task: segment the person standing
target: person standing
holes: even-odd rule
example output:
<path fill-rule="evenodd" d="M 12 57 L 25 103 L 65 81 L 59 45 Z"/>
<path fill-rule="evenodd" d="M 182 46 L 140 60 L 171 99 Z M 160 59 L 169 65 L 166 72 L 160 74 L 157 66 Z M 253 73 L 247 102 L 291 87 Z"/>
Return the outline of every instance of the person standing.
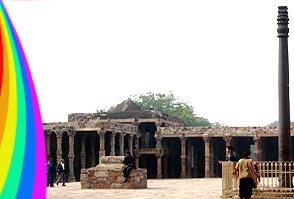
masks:
<path fill-rule="evenodd" d="M 51 158 L 48 158 L 47 165 L 47 188 L 50 184 L 50 187 L 54 187 L 54 181 L 55 171 L 55 167 L 53 163 Z"/>
<path fill-rule="evenodd" d="M 57 172 L 59 176 L 58 180 L 57 180 L 56 184 L 58 187 L 58 185 L 61 181 L 62 179 L 62 186 L 66 186 L 65 183 L 66 179 L 65 166 L 64 161 L 65 160 L 61 159 L 57 166 Z"/>
<path fill-rule="evenodd" d="M 227 153 L 226 157 L 226 161 L 238 162 L 239 159 L 237 155 L 234 150 L 234 147 L 232 146 L 227 146 L 226 149 L 226 153 Z"/>
<path fill-rule="evenodd" d="M 234 170 L 233 174 L 237 177 L 239 178 L 239 197 L 242 199 L 247 199 L 251 198 L 252 193 L 252 189 L 257 187 L 258 182 L 257 178 L 258 178 L 257 172 L 254 168 L 250 155 L 251 155 L 251 151 L 247 151 L 243 153 L 242 157 L 237 163 L 234 169 Z"/>
<path fill-rule="evenodd" d="M 123 167 L 122 169 L 125 180 L 124 183 L 127 182 L 127 181 L 129 177 L 130 171 L 133 169 L 135 169 L 135 158 L 133 157 L 132 156 L 130 152 L 127 152 L 125 153 L 126 155 L 123 161 Z"/>

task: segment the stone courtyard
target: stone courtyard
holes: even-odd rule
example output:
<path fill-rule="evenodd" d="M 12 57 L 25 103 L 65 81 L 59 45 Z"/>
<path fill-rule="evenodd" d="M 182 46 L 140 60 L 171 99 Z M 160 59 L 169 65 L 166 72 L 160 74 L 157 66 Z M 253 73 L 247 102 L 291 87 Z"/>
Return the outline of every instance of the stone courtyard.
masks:
<path fill-rule="evenodd" d="M 81 189 L 81 185 L 80 182 L 73 182 L 67 183 L 65 187 L 61 186 L 49 187 L 47 189 L 47 199 L 90 199 L 94 198 L 123 199 L 152 199 L 156 198 L 177 199 L 219 199 L 223 190 L 221 186 L 222 182 L 222 178 L 194 178 L 192 179 L 148 179 L 148 189 Z"/>

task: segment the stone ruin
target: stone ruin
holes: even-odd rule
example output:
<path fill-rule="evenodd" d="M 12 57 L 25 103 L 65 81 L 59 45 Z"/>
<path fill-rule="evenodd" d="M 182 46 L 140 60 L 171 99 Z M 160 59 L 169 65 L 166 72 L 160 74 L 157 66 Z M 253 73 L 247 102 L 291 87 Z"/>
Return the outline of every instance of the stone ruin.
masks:
<path fill-rule="evenodd" d="M 125 183 L 124 182 L 125 179 L 122 171 L 123 163 L 124 156 L 104 156 L 101 160 L 100 164 L 95 167 L 92 167 L 88 169 L 81 169 L 81 176 L 80 180 L 82 189 L 136 189 L 147 188 L 147 170 L 139 168 L 135 169 L 132 169 L 129 176 L 130 176 L 129 180 Z"/>

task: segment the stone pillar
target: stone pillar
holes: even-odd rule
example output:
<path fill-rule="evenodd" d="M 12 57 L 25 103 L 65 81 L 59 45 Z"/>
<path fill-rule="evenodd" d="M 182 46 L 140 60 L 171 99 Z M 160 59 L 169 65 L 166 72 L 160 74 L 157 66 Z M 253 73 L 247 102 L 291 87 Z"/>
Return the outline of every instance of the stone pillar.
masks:
<path fill-rule="evenodd" d="M 85 151 L 86 145 L 86 134 L 81 134 L 81 156 L 80 154 L 81 160 L 81 166 L 82 168 L 86 168 L 86 149 Z"/>
<path fill-rule="evenodd" d="M 128 142 L 129 150 L 132 156 L 133 156 L 133 139 L 134 135 L 130 134 L 128 138 Z"/>
<path fill-rule="evenodd" d="M 102 157 L 105 156 L 105 131 L 106 130 L 102 129 L 98 131 L 97 131 L 99 135 L 100 144 L 99 155 L 99 162 L 101 162 Z"/>
<path fill-rule="evenodd" d="M 135 145 L 134 145 L 136 149 L 139 149 L 140 145 L 139 147 L 139 141 L 142 135 L 143 134 L 140 133 L 136 134 L 135 143 Z"/>
<path fill-rule="evenodd" d="M 214 147 L 215 141 L 214 143 L 212 139 L 209 145 L 210 149 L 209 148 L 210 152 L 210 156 L 209 154 L 210 160 L 210 177 L 215 177 L 215 168 L 214 170 L 215 166 L 214 162 L 215 164 L 214 157 Z"/>
<path fill-rule="evenodd" d="M 45 134 L 46 144 L 46 156 L 47 158 L 51 157 L 50 146 L 51 146 L 50 139 L 51 132 L 49 131 L 48 130 Z"/>
<path fill-rule="evenodd" d="M 74 151 L 74 139 L 76 132 L 74 131 L 70 131 L 68 132 L 69 140 L 69 156 L 68 154 L 69 162 L 69 170 L 68 179 L 69 181 L 73 181 L 75 180 L 74 173 L 74 156 L 75 158 Z"/>
<path fill-rule="evenodd" d="M 187 155 L 187 178 L 191 178 L 191 168 L 192 164 L 191 159 L 192 161 L 191 154 L 191 140 L 189 141 L 187 141 L 187 150 L 188 148 Z"/>
<path fill-rule="evenodd" d="M 279 161 L 292 161 L 291 146 L 290 123 L 290 111 L 289 88 L 289 69 L 288 46 L 288 35 L 289 31 L 288 24 L 289 20 L 288 15 L 288 10 L 287 6 L 279 6 L 277 21 L 278 27 L 277 29 L 279 41 L 279 53 L 278 76 L 278 88 L 279 110 L 279 123 L 278 127 L 279 131 L 278 139 L 279 157 Z"/>
<path fill-rule="evenodd" d="M 62 136 L 61 131 L 56 131 L 57 147 L 56 154 L 57 162 L 59 162 L 62 157 L 61 154 L 62 156 Z"/>
<path fill-rule="evenodd" d="M 210 167 L 211 169 L 210 160 L 210 145 L 209 140 L 210 142 L 210 138 L 207 134 L 205 135 L 204 133 L 203 138 L 205 145 L 205 178 L 208 178 L 212 175 L 211 174 Z"/>
<path fill-rule="evenodd" d="M 160 134 L 156 133 L 155 135 L 156 143 L 156 148 L 162 148 L 162 143 L 161 142 L 162 138 Z"/>
<path fill-rule="evenodd" d="M 125 155 L 124 152 L 124 138 L 126 134 L 125 133 L 121 133 L 119 137 L 120 152 L 120 156 L 124 156 Z"/>
<path fill-rule="evenodd" d="M 95 161 L 95 145 L 96 137 L 94 135 L 90 135 L 91 137 L 90 144 L 91 142 L 91 157 L 90 155 L 91 163 L 91 167 L 92 167 L 96 166 Z"/>
<path fill-rule="evenodd" d="M 230 135 L 225 135 L 223 138 L 224 142 L 225 140 L 226 146 L 226 147 L 231 145 L 230 142 L 231 144 L 232 138 Z"/>
<path fill-rule="evenodd" d="M 181 139 L 181 178 L 186 178 L 186 140 L 187 138 L 183 136 L 184 137 L 179 138 Z"/>
<path fill-rule="evenodd" d="M 135 161 L 136 167 L 136 168 L 140 168 L 139 165 L 140 167 L 139 163 L 139 159 L 141 155 L 139 154 L 137 154 L 136 157 Z"/>
<path fill-rule="evenodd" d="M 115 156 L 115 140 L 116 132 L 112 132 L 110 136 L 110 148 L 111 146 L 110 156 Z"/>
<path fill-rule="evenodd" d="M 254 151 L 255 161 L 261 161 L 260 145 L 260 137 L 256 135 L 253 137 L 254 145 Z"/>
<path fill-rule="evenodd" d="M 162 173 L 161 160 L 161 156 L 162 158 L 161 154 L 156 154 L 157 162 L 157 179 L 161 179 L 162 177 Z"/>

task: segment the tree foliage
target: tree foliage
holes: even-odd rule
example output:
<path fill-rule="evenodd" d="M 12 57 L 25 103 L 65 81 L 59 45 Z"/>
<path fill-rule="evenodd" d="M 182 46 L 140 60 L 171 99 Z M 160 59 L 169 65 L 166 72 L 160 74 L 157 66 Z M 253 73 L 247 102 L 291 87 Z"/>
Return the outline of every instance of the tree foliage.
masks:
<path fill-rule="evenodd" d="M 278 126 L 279 122 L 277 121 L 275 121 L 271 123 L 266 126 Z"/>
<path fill-rule="evenodd" d="M 186 126 L 211 126 L 211 124 L 208 120 L 208 119 L 201 117 L 197 117 L 195 113 L 194 112 L 194 108 L 186 103 L 178 100 L 175 97 L 172 92 L 167 93 L 169 94 L 153 93 L 149 92 L 149 93 L 137 95 L 132 96 L 131 99 L 138 105 L 147 110 L 155 110 L 159 111 L 179 117 L 184 122 Z"/>

